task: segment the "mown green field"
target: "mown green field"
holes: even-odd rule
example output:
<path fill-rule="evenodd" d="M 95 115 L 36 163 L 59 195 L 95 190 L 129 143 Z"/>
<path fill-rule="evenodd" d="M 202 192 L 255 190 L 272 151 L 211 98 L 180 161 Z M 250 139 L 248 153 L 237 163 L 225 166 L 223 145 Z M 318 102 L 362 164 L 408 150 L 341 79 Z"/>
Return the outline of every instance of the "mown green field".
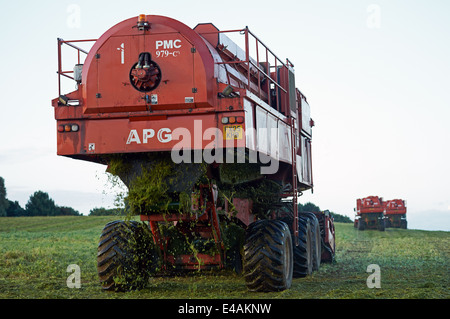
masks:
<path fill-rule="evenodd" d="M 238 298 L 290 299 L 303 298 L 393 298 L 450 299 L 450 277 L 449 273 L 450 257 L 450 232 L 391 229 L 381 232 L 373 230 L 357 231 L 352 224 L 336 224 L 337 246 L 336 262 L 332 264 L 322 264 L 321 269 L 308 278 L 294 279 L 292 289 L 276 293 L 251 293 L 247 291 L 243 278 L 228 271 L 197 272 L 181 277 L 157 277 L 150 280 L 146 288 L 142 290 L 123 293 L 103 292 L 99 284 L 96 269 L 96 254 L 98 239 L 103 227 L 113 217 L 75 217 L 32 217 L 0 218 L 0 299 L 29 299 L 36 298 L 59 299 L 80 298 L 84 299 L 97 298 L 162 298 L 167 299 L 178 298 L 225 298 L 229 299 Z M 379 264 L 381 276 L 381 288 L 368 289 L 366 281 L 369 275 L 366 268 L 371 264 Z M 69 275 L 66 268 L 71 264 L 77 264 L 81 270 L 81 288 L 68 288 L 66 282 Z"/>

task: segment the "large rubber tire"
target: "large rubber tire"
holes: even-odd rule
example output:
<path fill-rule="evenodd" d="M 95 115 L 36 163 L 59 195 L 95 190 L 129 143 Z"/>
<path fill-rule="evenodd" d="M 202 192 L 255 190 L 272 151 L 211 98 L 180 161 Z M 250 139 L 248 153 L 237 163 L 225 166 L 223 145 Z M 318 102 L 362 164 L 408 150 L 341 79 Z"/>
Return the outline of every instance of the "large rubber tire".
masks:
<path fill-rule="evenodd" d="M 259 292 L 265 292 L 280 291 L 291 288 L 293 272 L 293 250 L 291 234 L 288 226 L 285 222 L 278 220 L 259 220 L 249 225 L 247 229 L 244 247 L 244 275 L 247 287 L 250 291 Z"/>
<path fill-rule="evenodd" d="M 377 229 L 380 231 L 385 231 L 385 220 L 382 218 L 378 218 L 378 222 Z"/>
<path fill-rule="evenodd" d="M 300 278 L 305 277 L 312 274 L 313 270 L 313 261 L 312 228 L 310 220 L 304 216 L 299 216 L 298 221 L 298 237 L 299 235 L 298 245 L 295 245 L 295 240 L 293 235 L 294 264 L 294 268 L 293 273 L 294 278 Z"/>
<path fill-rule="evenodd" d="M 119 220 L 108 223 L 104 228 L 101 235 L 98 247 L 97 260 L 97 269 L 101 285 L 104 290 L 125 291 L 143 288 L 147 282 L 152 266 L 156 265 L 155 260 L 157 257 L 149 230 L 145 228 L 144 224 L 133 221 L 128 222 Z"/>
<path fill-rule="evenodd" d="M 306 212 L 305 213 L 301 213 L 301 216 L 303 216 L 308 219 L 309 219 L 311 226 L 311 233 L 312 240 L 311 244 L 312 252 L 312 256 L 313 270 L 319 270 L 321 262 L 322 248 L 322 239 L 320 231 L 320 225 L 318 220 L 315 214 Z"/>
<path fill-rule="evenodd" d="M 405 220 L 401 220 L 400 224 L 400 228 L 403 229 L 407 229 L 407 221 Z"/>
<path fill-rule="evenodd" d="M 358 222 L 358 230 L 365 230 L 365 226 L 366 226 L 365 222 L 361 219 L 359 219 Z"/>
<path fill-rule="evenodd" d="M 325 258 L 320 261 L 323 263 L 334 263 L 335 261 L 335 254 L 334 254 L 332 249 L 326 245 L 324 245 L 323 248 L 324 251 L 326 251 Z"/>

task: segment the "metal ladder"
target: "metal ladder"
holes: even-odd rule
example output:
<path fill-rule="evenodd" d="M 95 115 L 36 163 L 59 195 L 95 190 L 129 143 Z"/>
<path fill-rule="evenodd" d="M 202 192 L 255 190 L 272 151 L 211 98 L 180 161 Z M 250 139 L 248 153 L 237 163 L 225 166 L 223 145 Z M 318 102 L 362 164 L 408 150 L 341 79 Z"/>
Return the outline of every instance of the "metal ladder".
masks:
<path fill-rule="evenodd" d="M 298 236 L 298 180 L 296 162 L 296 158 L 297 152 L 295 136 L 295 119 L 290 115 L 291 137 L 291 144 L 292 166 L 292 192 L 293 200 L 292 198 L 294 216 L 293 225 L 295 244 L 297 247 L 299 243 Z"/>

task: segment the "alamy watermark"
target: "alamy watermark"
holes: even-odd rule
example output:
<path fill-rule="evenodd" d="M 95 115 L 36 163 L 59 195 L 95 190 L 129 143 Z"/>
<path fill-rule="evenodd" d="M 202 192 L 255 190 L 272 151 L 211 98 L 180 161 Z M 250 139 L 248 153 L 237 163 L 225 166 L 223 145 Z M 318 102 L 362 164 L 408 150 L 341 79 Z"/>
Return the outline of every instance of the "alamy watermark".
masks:
<path fill-rule="evenodd" d="M 380 5 L 376 4 L 370 4 L 367 8 L 366 10 L 368 14 L 366 21 L 366 24 L 369 29 L 380 29 L 381 27 L 381 9 Z"/>
<path fill-rule="evenodd" d="M 76 4 L 70 4 L 69 6 L 68 4 L 66 11 L 68 14 L 66 21 L 67 26 L 72 29 L 77 28 L 81 28 L 81 9 L 80 5 Z"/>
<path fill-rule="evenodd" d="M 368 264 L 366 271 L 367 273 L 371 273 L 368 277 L 366 282 L 369 289 L 377 288 L 381 288 L 381 270 L 379 265 L 375 264 L 370 264 L 369 266 Z"/>
<path fill-rule="evenodd" d="M 379 265 L 375 264 L 371 264 L 367 266 L 366 272 L 370 274 L 366 281 L 367 287 L 370 289 L 377 288 L 381 288 L 381 269 Z M 76 264 L 70 264 L 65 271 L 68 273 L 72 273 L 68 277 L 66 281 L 67 287 L 71 289 L 76 288 L 78 289 L 81 288 L 81 271 L 80 267 Z"/>
<path fill-rule="evenodd" d="M 80 267 L 76 264 L 71 264 L 67 267 L 66 272 L 71 273 L 68 277 L 66 281 L 66 284 L 68 288 L 81 288 L 81 271 Z"/>

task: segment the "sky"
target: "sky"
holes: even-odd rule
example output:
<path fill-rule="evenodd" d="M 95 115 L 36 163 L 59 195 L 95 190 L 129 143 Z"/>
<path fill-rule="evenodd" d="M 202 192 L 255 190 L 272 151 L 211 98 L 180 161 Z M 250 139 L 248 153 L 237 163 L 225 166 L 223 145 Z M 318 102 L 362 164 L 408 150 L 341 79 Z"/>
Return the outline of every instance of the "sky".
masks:
<path fill-rule="evenodd" d="M 113 207 L 115 195 L 105 173 L 105 166 L 56 156 L 56 126 L 51 100 L 57 96 L 57 37 L 67 40 L 98 38 L 116 23 L 142 13 L 169 16 L 193 28 L 199 23 L 211 22 L 222 31 L 247 27 L 282 59 L 287 58 L 295 65 L 296 85 L 308 99 L 314 121 L 312 148 L 314 190 L 303 192 L 300 203 L 312 202 L 320 207 L 353 218 L 357 198 L 374 195 L 389 199 L 399 198 L 407 200 L 409 228 L 450 231 L 450 74 L 450 25 L 448 21 L 450 1 L 362 0 L 315 0 L 243 1 L 236 4 L 212 1 L 75 1 L 43 1 L 11 1 L 1 3 L 0 18 L 0 66 L 3 75 L 0 79 L 0 174 L 5 180 L 8 199 L 19 202 L 24 208 L 31 194 L 38 190 L 46 191 L 57 205 L 72 207 L 86 216 L 93 207 Z M 70 83 L 67 92 L 75 89 Z"/>

